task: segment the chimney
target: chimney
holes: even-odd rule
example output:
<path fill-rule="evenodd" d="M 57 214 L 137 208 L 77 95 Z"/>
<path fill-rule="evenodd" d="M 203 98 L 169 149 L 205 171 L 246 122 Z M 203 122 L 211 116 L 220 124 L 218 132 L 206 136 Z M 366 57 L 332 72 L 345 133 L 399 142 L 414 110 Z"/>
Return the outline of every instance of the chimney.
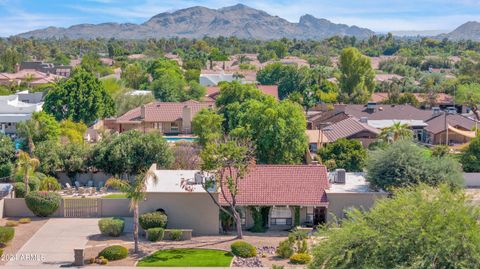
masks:
<path fill-rule="evenodd" d="M 335 172 L 334 179 L 334 183 L 341 184 L 345 184 L 346 178 L 346 173 L 345 169 L 336 169 Z"/>
<path fill-rule="evenodd" d="M 363 123 L 368 123 L 368 117 L 360 117 L 360 122 Z"/>
<path fill-rule="evenodd" d="M 141 105 L 141 109 L 140 107 L 141 113 L 141 118 L 144 119 L 145 119 L 145 115 L 146 113 L 145 112 L 146 108 L 145 110 L 145 105 Z"/>
<path fill-rule="evenodd" d="M 437 115 L 441 113 L 441 111 L 440 107 L 432 107 L 432 113 L 433 115 Z"/>
<path fill-rule="evenodd" d="M 182 116 L 182 128 L 184 133 L 190 133 L 191 131 L 191 125 L 193 116 L 192 115 L 192 110 L 190 106 L 186 105 L 183 107 Z"/>

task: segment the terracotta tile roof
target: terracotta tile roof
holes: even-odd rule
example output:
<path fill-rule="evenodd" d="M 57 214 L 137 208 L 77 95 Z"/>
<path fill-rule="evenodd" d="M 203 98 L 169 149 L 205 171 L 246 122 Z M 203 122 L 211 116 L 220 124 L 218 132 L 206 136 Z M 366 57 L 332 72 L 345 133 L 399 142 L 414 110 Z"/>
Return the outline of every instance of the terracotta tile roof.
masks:
<path fill-rule="evenodd" d="M 349 115 L 356 117 L 358 120 L 365 116 L 369 120 L 426 120 L 432 116 L 432 112 L 428 110 L 422 110 L 415 107 L 407 104 L 403 105 L 387 105 L 377 104 L 372 109 L 368 109 L 366 105 L 335 105 L 335 110 L 343 111 Z"/>
<path fill-rule="evenodd" d="M 399 80 L 403 78 L 404 77 L 396 74 L 377 74 L 375 77 L 375 81 L 381 82 L 390 80 L 394 79 L 398 79 Z"/>
<path fill-rule="evenodd" d="M 380 130 L 370 126 L 368 124 L 360 122 L 359 120 L 353 117 L 350 117 L 343 120 L 333 124 L 328 127 L 330 129 L 327 131 L 323 131 L 328 140 L 331 142 L 335 141 L 341 138 L 348 138 L 356 134 L 364 131 L 369 132 L 376 135 L 380 134 Z"/>
<path fill-rule="evenodd" d="M 278 91 L 278 85 L 256 85 L 257 88 L 261 90 L 264 94 L 267 94 L 272 96 L 279 100 Z M 220 87 L 218 86 L 209 86 L 211 87 L 207 87 L 207 89 L 206 96 L 211 98 L 215 99 L 218 94 L 220 93 Z"/>
<path fill-rule="evenodd" d="M 475 127 L 475 120 L 469 118 L 458 114 L 447 114 L 447 124 L 453 127 L 462 129 L 470 131 Z M 436 134 L 440 133 L 446 130 L 445 123 L 445 113 L 441 113 L 435 116 L 434 116 L 425 122 L 429 125 L 424 129 L 431 133 Z"/>
<path fill-rule="evenodd" d="M 201 109 L 211 107 L 212 103 L 206 102 L 207 103 L 190 100 L 183 102 L 156 102 L 150 103 L 145 105 L 145 117 L 143 120 L 141 117 L 141 107 L 138 107 L 127 112 L 123 115 L 117 118 L 117 122 L 122 123 L 143 121 L 148 122 L 171 122 L 182 119 L 183 108 L 188 105 L 192 110 L 192 115 L 194 115 L 200 111 Z"/>
<path fill-rule="evenodd" d="M 326 167 L 322 165 L 255 165 L 244 179 L 240 180 L 239 187 L 239 192 L 237 195 L 237 205 L 288 205 L 311 206 L 327 206 L 328 202 L 325 190 L 329 188 L 328 176 Z M 226 201 L 220 193 L 220 203 L 226 206 Z"/>

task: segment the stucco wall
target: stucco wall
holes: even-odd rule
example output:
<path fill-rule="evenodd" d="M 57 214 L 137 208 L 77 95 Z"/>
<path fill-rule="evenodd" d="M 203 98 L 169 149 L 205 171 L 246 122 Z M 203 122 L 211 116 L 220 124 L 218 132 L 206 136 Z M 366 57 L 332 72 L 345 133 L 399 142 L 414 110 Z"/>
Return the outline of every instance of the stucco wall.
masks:
<path fill-rule="evenodd" d="M 25 200 L 24 198 L 6 198 L 8 199 L 4 199 L 4 217 L 34 217 L 34 214 L 30 211 L 26 205 Z M 63 217 L 64 213 L 63 204 L 63 199 L 59 207 L 52 216 L 53 217 Z"/>
<path fill-rule="evenodd" d="M 464 173 L 465 186 L 468 188 L 476 188 L 480 187 L 480 173 Z"/>
<path fill-rule="evenodd" d="M 146 200 L 140 203 L 140 213 L 144 213 L 154 211 L 160 208 L 164 209 L 168 217 L 168 223 L 167 228 L 174 229 L 193 229 L 193 235 L 209 235 L 218 234 L 220 226 L 219 217 L 219 210 L 207 193 L 146 193 Z"/>
<path fill-rule="evenodd" d="M 333 214 L 339 219 L 345 217 L 344 210 L 354 207 L 362 210 L 366 210 L 370 209 L 373 205 L 376 199 L 385 197 L 388 195 L 385 193 L 327 193 L 329 204 L 327 211 L 327 221 L 332 221 L 334 218 Z"/>
<path fill-rule="evenodd" d="M 130 199 L 122 198 L 115 199 L 107 198 L 105 199 L 100 199 L 99 198 L 101 207 L 100 209 L 100 213 L 102 217 L 133 217 L 133 213 L 130 209 Z"/>

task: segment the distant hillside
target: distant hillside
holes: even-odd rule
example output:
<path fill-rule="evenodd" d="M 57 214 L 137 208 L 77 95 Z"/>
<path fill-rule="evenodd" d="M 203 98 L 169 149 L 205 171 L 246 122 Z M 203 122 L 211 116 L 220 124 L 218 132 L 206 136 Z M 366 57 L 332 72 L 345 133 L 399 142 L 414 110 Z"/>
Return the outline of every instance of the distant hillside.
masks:
<path fill-rule="evenodd" d="M 135 39 L 173 37 L 198 38 L 205 36 L 215 37 L 220 36 L 235 36 L 241 38 L 249 38 L 266 40 L 283 38 L 312 39 L 322 39 L 334 36 L 354 36 L 363 40 L 374 34 L 370 29 L 333 23 L 327 20 L 315 18 L 311 15 L 305 15 L 301 17 L 299 23 L 292 23 L 280 17 L 270 15 L 265 12 L 239 4 L 234 6 L 217 9 L 211 9 L 198 6 L 179 10 L 172 13 L 167 12 L 156 15 L 142 24 L 120 24 L 116 23 L 88 24 L 75 25 L 68 28 L 50 27 L 17 35 L 26 38 L 32 37 L 39 38 L 59 38 L 66 37 L 74 39 L 84 38 L 88 39 L 100 37 L 104 38 Z"/>
<path fill-rule="evenodd" d="M 443 35 L 439 35 L 438 38 L 445 38 L 445 37 L 451 40 L 469 40 L 480 41 L 480 23 L 475 21 L 470 21 L 460 26 L 453 31 L 447 34 Z"/>

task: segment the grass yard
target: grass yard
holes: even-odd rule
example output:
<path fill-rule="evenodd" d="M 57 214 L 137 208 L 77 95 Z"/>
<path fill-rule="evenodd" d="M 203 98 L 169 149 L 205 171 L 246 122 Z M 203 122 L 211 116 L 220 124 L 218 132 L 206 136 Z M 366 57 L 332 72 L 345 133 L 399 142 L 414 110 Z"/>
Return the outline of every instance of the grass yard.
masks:
<path fill-rule="evenodd" d="M 233 256 L 228 252 L 219 250 L 188 248 L 183 249 L 176 249 L 160 250 L 140 260 L 137 265 L 139 267 L 229 267 Z"/>
<path fill-rule="evenodd" d="M 105 198 L 109 199 L 108 198 L 112 199 L 119 198 L 127 198 L 127 195 L 124 193 L 111 193 L 113 194 L 109 194 L 101 197 L 101 198 Z"/>

